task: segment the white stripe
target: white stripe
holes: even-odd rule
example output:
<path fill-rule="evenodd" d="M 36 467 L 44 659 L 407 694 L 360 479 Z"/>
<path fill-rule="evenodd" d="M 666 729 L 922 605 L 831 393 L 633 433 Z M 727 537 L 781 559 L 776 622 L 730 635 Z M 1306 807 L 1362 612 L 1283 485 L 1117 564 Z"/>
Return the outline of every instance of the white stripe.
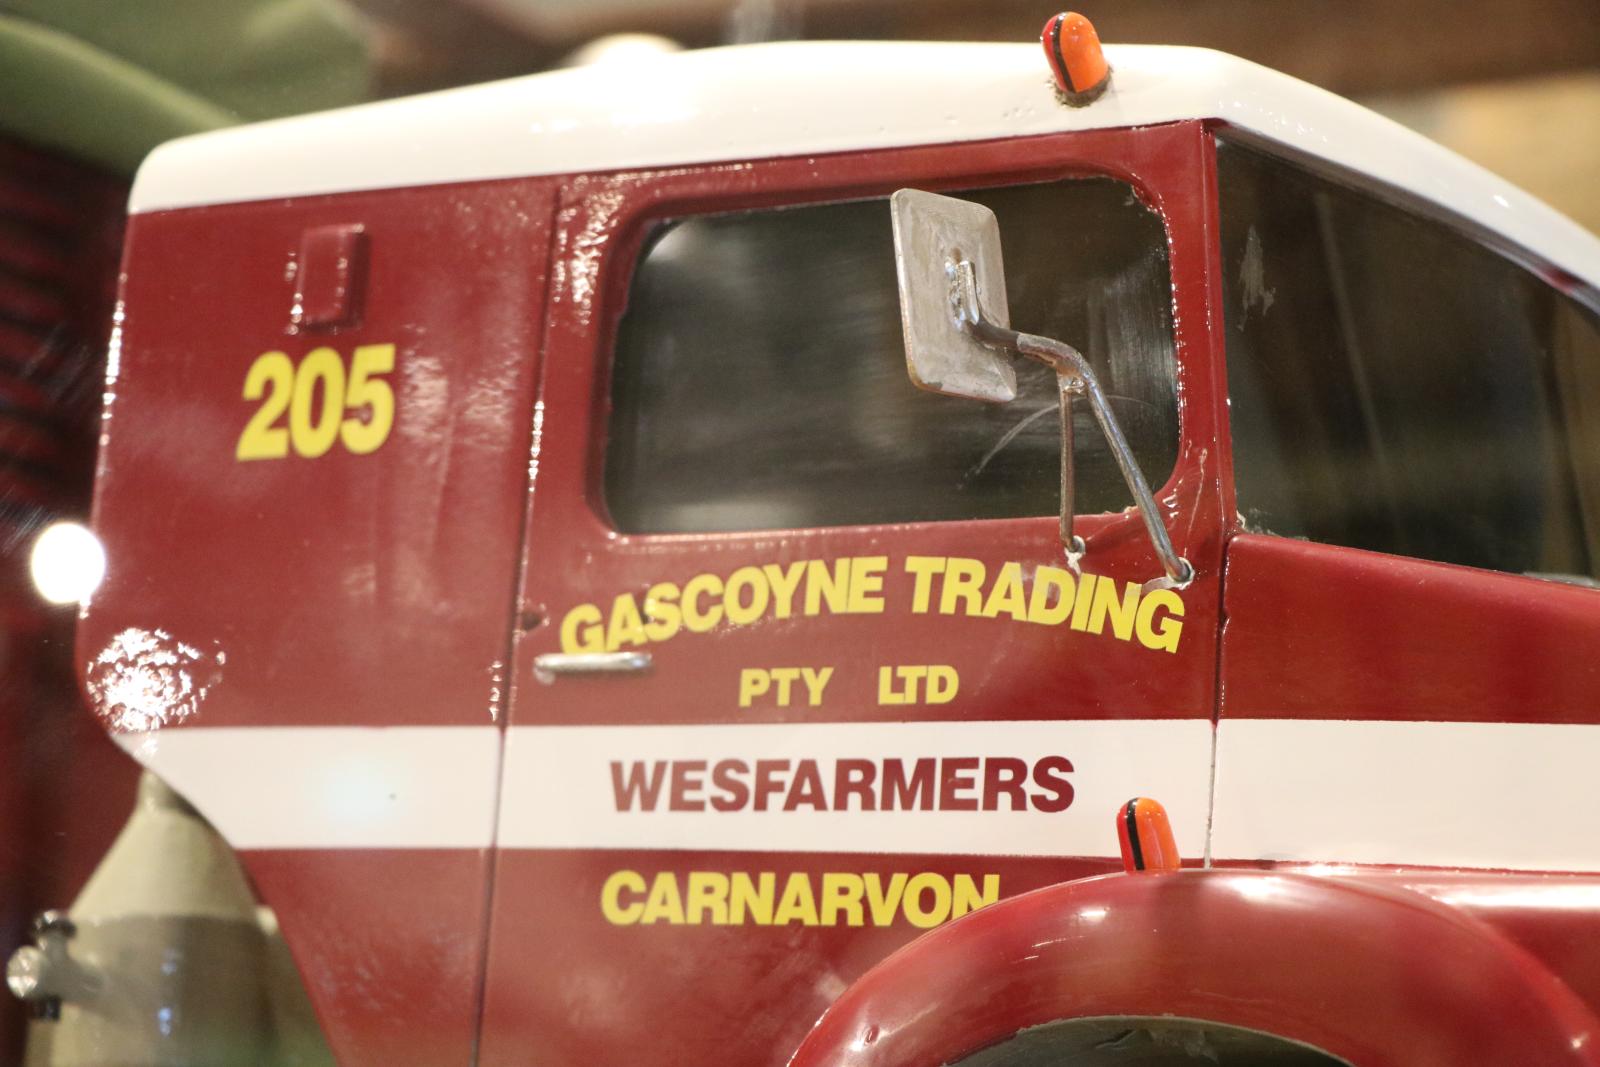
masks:
<path fill-rule="evenodd" d="M 499 732 L 494 726 L 369 728 L 339 727 L 184 727 L 151 733 L 113 735 L 126 750 L 194 804 L 236 849 L 481 848 L 491 846 Z"/>
<path fill-rule="evenodd" d="M 198 135 L 159 147 L 134 179 L 129 211 L 144 212 L 219 203 L 519 176 L 562 174 L 1026 136 L 1060 131 L 1147 125 L 1191 118 L 1217 118 L 1421 196 L 1504 235 L 1592 284 L 1600 284 L 1600 241 L 1567 218 L 1476 165 L 1349 101 L 1244 60 L 1202 49 L 1153 46 L 1107 46 L 1114 73 L 1110 90 L 1089 108 L 1064 108 L 1053 98 L 1045 59 L 1037 45 L 908 44 L 802 42 L 695 51 L 629 65 L 563 71 Z"/>
<path fill-rule="evenodd" d="M 499 841 L 506 847 L 1113 856 L 1116 852 L 1114 813 L 1131 796 L 1152 795 L 1168 805 L 1183 854 L 1199 857 L 1204 843 L 1211 729 L 1205 721 L 1116 721 L 672 726 L 524 727 L 510 729 Z M 1600 872 L 1600 726 L 1580 725 L 1258 720 L 1225 720 L 1217 732 L 1216 794 L 1211 845 L 1216 858 Z M 233 845 L 242 849 L 483 848 L 491 846 L 499 732 L 487 727 L 316 727 L 180 728 L 116 738 L 125 748 L 195 803 Z M 826 773 L 837 758 L 1016 756 L 1029 761 L 1060 754 L 1073 762 L 1074 801 L 1066 812 L 617 812 L 609 773 L 612 760 L 817 759 Z"/>
<path fill-rule="evenodd" d="M 1137 795 L 1155 796 L 1169 807 L 1179 848 L 1197 856 L 1203 846 L 1212 726 L 1206 720 L 1123 720 L 1117 721 L 849 723 L 666 726 L 536 727 L 513 729 L 509 737 L 499 836 L 502 847 L 1082 856 L 1117 856 L 1115 817 L 1119 806 Z M 1014 811 L 619 811 L 612 786 L 611 762 L 742 759 L 816 759 L 831 799 L 832 767 L 837 759 L 1017 757 L 1030 762 L 1054 754 L 1072 762 L 1073 803 L 1064 812 Z"/>
<path fill-rule="evenodd" d="M 1254 859 L 1600 872 L 1600 725 L 1259 720 L 1223 720 L 1218 731 L 1218 779 L 1212 846 L 1218 859 Z"/>

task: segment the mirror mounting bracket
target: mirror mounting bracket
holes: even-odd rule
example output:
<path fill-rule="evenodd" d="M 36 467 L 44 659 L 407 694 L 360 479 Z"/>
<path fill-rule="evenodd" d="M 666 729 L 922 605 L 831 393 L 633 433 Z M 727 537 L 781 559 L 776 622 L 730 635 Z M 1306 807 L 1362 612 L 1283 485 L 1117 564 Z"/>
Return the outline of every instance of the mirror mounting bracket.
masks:
<path fill-rule="evenodd" d="M 1075 571 L 1086 545 L 1073 531 L 1074 504 L 1071 397 L 1081 395 L 1087 399 L 1141 516 L 1164 574 L 1144 583 L 1144 589 L 1182 589 L 1194 579 L 1193 566 L 1175 551 L 1150 489 L 1092 368 L 1082 354 L 1067 344 L 1042 336 L 1020 332 L 986 320 L 980 306 L 975 272 L 971 262 L 963 259 L 946 265 L 951 279 L 951 299 L 958 327 L 987 347 L 1024 356 L 1050 368 L 1057 375 L 1062 442 L 1060 536 L 1069 561 Z"/>

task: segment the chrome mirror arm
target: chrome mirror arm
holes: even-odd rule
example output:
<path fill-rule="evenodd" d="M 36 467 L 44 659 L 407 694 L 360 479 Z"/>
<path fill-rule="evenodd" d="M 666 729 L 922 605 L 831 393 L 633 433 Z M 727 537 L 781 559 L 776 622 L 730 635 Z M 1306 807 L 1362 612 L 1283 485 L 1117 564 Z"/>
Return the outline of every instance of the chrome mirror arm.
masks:
<path fill-rule="evenodd" d="M 984 319 L 975 298 L 976 286 L 972 284 L 970 263 L 957 264 L 955 294 L 960 325 L 984 345 L 1013 352 L 1050 367 L 1057 374 L 1061 395 L 1063 442 L 1061 535 L 1068 553 L 1082 552 L 1082 541 L 1072 533 L 1073 491 L 1071 485 L 1070 449 L 1071 444 L 1069 396 L 1076 392 L 1086 396 L 1130 491 L 1164 571 L 1164 576 L 1146 584 L 1147 588 L 1185 588 L 1194 578 L 1193 566 L 1176 553 L 1146 481 L 1090 365 L 1076 349 L 1055 340 L 998 326 Z"/>

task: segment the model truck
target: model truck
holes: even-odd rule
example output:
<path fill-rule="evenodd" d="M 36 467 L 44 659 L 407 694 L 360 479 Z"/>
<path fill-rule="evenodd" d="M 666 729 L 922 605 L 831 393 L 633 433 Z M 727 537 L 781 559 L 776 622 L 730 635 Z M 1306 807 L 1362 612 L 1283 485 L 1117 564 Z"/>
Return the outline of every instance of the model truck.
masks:
<path fill-rule="evenodd" d="M 630 68 L 568 71 L 208 134 L 159 148 L 136 179 L 110 357 L 94 523 L 110 564 L 79 625 L 87 695 L 108 731 L 217 828 L 278 923 L 339 1065 L 938 1065 L 1173 1063 L 1600 1064 L 1600 241 L 1512 186 L 1360 107 L 1241 60 L 1187 47 L 1107 47 L 1077 16 L 1057 16 L 1037 45 L 783 44 L 682 54 Z M 217 986 L 186 971 L 167 1034 Z M 40 928 L 58 962 L 75 952 L 70 916 Z"/>

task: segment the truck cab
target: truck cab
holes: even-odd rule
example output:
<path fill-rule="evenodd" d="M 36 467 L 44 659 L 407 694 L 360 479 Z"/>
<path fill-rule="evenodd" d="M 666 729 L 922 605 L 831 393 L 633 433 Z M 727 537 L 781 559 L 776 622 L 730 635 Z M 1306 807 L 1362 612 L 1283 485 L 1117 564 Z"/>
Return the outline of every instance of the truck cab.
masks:
<path fill-rule="evenodd" d="M 1596 764 L 1600 756 L 1600 241 L 1513 187 L 1357 106 L 1239 59 L 1184 47 L 1107 47 L 1111 81 L 1095 100 L 1062 100 L 1034 45 L 783 44 L 691 53 L 617 70 L 563 72 L 209 134 L 159 148 L 136 179 L 108 377 L 94 520 L 109 566 L 79 625 L 86 693 L 107 730 L 218 828 L 281 929 L 339 1064 L 882 1063 L 999 1062 L 1016 1035 L 1075 1019 L 1135 1021 L 1169 1017 L 1280 1040 L 1322 1064 L 1593 1063 L 1600 976 Z M 1094 370 L 1184 573 L 1168 573 L 1105 435 L 1083 405 L 1069 407 L 1072 542 L 1063 545 L 1060 383 L 1045 367 L 1017 364 L 1012 398 L 988 404 L 918 390 L 908 379 L 889 196 L 907 187 L 984 205 L 998 221 L 1010 324 L 1073 345 Z M 1186 870 L 1122 875 L 1113 817 L 1136 795 L 1164 802 Z"/>

